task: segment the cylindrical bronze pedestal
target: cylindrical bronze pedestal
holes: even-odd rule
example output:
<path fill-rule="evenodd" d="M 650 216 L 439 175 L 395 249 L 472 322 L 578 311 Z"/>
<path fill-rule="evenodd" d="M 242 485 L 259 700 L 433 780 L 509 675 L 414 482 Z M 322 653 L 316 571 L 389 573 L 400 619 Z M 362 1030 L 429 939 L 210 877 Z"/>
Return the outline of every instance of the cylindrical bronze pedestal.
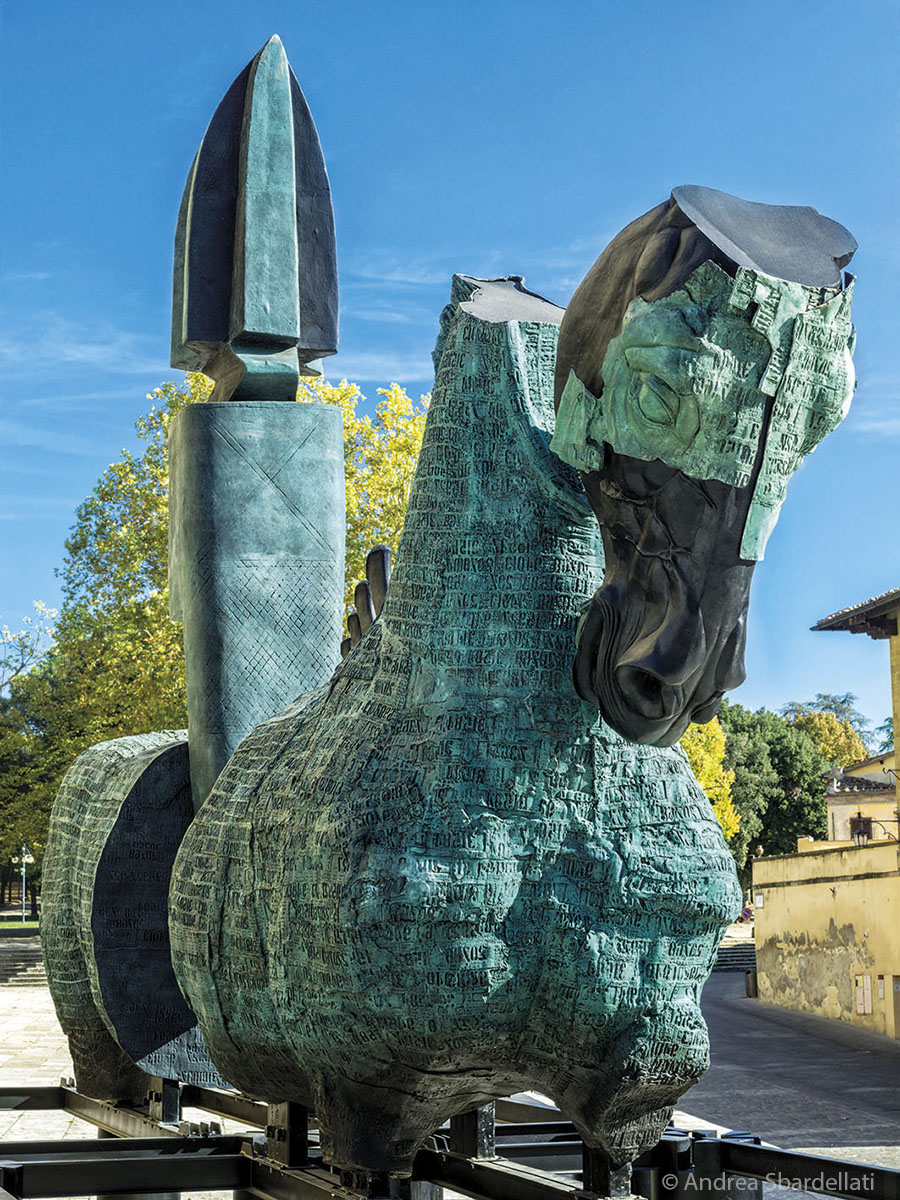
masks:
<path fill-rule="evenodd" d="M 199 808 L 237 744 L 253 728 L 305 692 L 325 682 L 339 660 L 343 585 L 344 527 L 343 443 L 340 410 L 328 405 L 260 401 L 194 404 L 181 411 L 170 431 L 170 609 L 173 619 L 184 621 L 191 772 L 194 807 Z"/>

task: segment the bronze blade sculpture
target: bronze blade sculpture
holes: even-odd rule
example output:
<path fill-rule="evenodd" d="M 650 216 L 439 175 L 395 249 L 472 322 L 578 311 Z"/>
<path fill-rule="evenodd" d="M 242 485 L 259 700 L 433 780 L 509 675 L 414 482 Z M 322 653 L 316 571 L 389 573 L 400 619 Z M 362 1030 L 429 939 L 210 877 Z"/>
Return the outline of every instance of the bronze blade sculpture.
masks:
<path fill-rule="evenodd" d="M 205 1055 L 200 1032 L 171 972 L 165 905 L 173 858 L 190 819 L 242 737 L 273 711 L 327 678 L 339 656 L 344 547 L 343 450 L 340 412 L 332 406 L 293 404 L 299 375 L 317 373 L 314 361 L 337 345 L 337 290 L 330 192 L 315 127 L 278 37 L 270 40 L 235 80 L 210 123 L 188 177 L 178 219 L 172 337 L 172 365 L 205 370 L 216 379 L 215 400 L 184 409 L 170 429 L 170 610 L 184 624 L 189 731 L 143 734 L 93 747 L 71 768 L 54 807 L 44 876 L 43 945 L 50 984 L 63 1028 L 70 1036 L 78 1084 L 90 1094 L 137 1101 L 145 1093 L 148 1074 L 219 1086 L 223 1081 Z M 192 804 L 185 805 L 185 779 L 189 773 Z M 118 853 L 130 837 L 132 855 Z"/>

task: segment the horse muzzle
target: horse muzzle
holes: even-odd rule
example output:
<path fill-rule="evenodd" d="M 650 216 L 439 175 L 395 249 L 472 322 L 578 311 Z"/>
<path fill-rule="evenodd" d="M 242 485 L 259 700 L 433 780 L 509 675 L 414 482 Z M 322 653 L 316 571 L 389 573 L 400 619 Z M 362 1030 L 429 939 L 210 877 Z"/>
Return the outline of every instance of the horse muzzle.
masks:
<path fill-rule="evenodd" d="M 667 746 L 676 742 L 692 722 L 704 723 L 715 716 L 725 692 L 739 686 L 745 678 L 744 657 L 746 626 L 746 598 L 738 613 L 718 611 L 683 595 L 680 603 L 668 603 L 659 619 L 648 618 L 634 629 L 628 615 L 636 606 L 614 586 L 599 588 L 581 624 L 573 673 L 574 686 L 581 698 L 597 706 L 605 722 L 628 740 L 643 744 Z"/>

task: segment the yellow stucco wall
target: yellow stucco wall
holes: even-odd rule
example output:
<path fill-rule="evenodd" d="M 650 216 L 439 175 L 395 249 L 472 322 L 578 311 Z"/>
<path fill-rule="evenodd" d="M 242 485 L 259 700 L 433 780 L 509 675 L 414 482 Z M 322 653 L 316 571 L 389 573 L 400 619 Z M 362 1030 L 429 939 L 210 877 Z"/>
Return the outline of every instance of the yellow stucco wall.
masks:
<path fill-rule="evenodd" d="M 752 866 L 759 998 L 764 1002 L 842 1020 L 900 1039 L 900 848 L 896 842 L 874 844 L 864 848 L 844 847 L 756 860 Z M 865 990 L 864 977 L 868 976 L 872 1013 L 857 1013 L 857 988 Z"/>
<path fill-rule="evenodd" d="M 851 778 L 863 778 L 883 783 L 888 787 L 894 787 L 895 758 L 894 751 L 889 751 L 871 760 L 867 760 L 862 763 L 843 767 L 843 776 Z"/>
<path fill-rule="evenodd" d="M 890 662 L 892 694 L 893 727 L 900 738 L 900 634 L 890 638 Z M 900 779 L 895 779 L 898 801 L 900 806 Z M 894 614 L 900 630 L 900 608 Z"/>
<path fill-rule="evenodd" d="M 829 840 L 833 842 L 847 842 L 851 841 L 850 820 L 859 812 L 864 817 L 873 818 L 872 841 L 898 839 L 897 800 L 896 793 L 892 789 L 888 794 L 877 793 L 871 794 L 857 793 L 846 796 L 842 793 L 827 797 L 827 813 Z"/>
<path fill-rule="evenodd" d="M 818 840 L 805 836 L 797 838 L 797 853 L 817 853 L 827 849 L 844 848 L 848 839 L 843 839 L 839 841 Z"/>

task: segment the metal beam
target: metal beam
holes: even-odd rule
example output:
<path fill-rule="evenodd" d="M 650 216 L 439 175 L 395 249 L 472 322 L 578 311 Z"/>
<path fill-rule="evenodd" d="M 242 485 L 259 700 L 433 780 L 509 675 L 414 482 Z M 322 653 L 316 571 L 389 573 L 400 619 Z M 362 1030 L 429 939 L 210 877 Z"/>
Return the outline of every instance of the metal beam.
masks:
<path fill-rule="evenodd" d="M 83 1096 L 65 1084 L 57 1088 L 0 1088 L 0 1109 L 45 1109 L 59 1107 L 98 1126 L 105 1140 L 0 1143 L 0 1200 L 83 1195 L 136 1196 L 228 1188 L 251 1200 L 361 1200 L 359 1181 L 326 1168 L 313 1145 L 308 1164 L 291 1166 L 260 1154 L 243 1136 L 196 1137 L 152 1119 L 146 1113 Z M 424 1200 L 442 1186 L 480 1200 L 557 1200 L 599 1191 L 609 1195 L 614 1181 L 604 1156 L 595 1151 L 582 1187 L 561 1176 L 576 1174 L 582 1143 L 570 1121 L 542 1119 L 492 1126 L 484 1108 L 440 1133 L 416 1157 L 411 1185 L 390 1183 L 391 1194 Z M 722 1188 L 728 1176 L 773 1182 L 820 1192 L 845 1200 L 900 1200 L 900 1171 L 751 1144 L 748 1135 L 693 1140 L 673 1129 L 639 1163 L 635 1178 L 644 1194 L 660 1197 L 660 1172 L 694 1175 L 698 1187 Z M 183 1102 L 257 1125 L 266 1106 L 238 1094 L 191 1086 L 184 1088 Z M 293 1136 L 293 1112 L 273 1109 L 268 1124 Z M 364 1194 L 387 1195 L 388 1181 L 370 1179 Z M 449 1149 L 452 1135 L 471 1150 L 468 1154 Z M 558 1116 L 558 1111 L 535 1108 L 528 1115 Z M 271 1149 L 286 1150 L 270 1130 Z"/>
<path fill-rule="evenodd" d="M 40 1140 L 32 1139 L 16 1142 L 0 1141 L 0 1162 L 22 1161 L 41 1158 L 49 1160 L 67 1157 L 72 1159 L 106 1157 L 127 1154 L 145 1156 L 156 1153 L 173 1153 L 173 1140 L 168 1136 L 123 1139 L 111 1137 L 100 1140 L 92 1138 L 73 1138 L 62 1140 Z M 242 1137 L 218 1137 L 205 1139 L 193 1138 L 184 1140 L 185 1146 L 202 1151 L 211 1146 L 222 1146 L 224 1152 L 239 1153 L 244 1141 Z"/>
<path fill-rule="evenodd" d="M 730 1175 L 758 1179 L 804 1191 L 820 1192 L 844 1200 L 900 1200 L 900 1170 L 823 1157 L 726 1138 L 695 1141 L 693 1148 L 695 1169 L 698 1180 Z"/>
<path fill-rule="evenodd" d="M 580 1137 L 569 1140 L 549 1141 L 534 1140 L 521 1142 L 517 1141 L 497 1143 L 497 1151 L 499 1156 L 514 1163 L 549 1172 L 574 1172 L 582 1170 L 582 1143 Z"/>
<path fill-rule="evenodd" d="M 0 1087 L 0 1110 L 49 1110 L 62 1108 L 62 1090 L 61 1086 L 35 1087 L 11 1086 L 13 1087 Z"/>
<path fill-rule="evenodd" d="M 268 1116 L 266 1128 L 266 1153 L 268 1157 L 287 1167 L 305 1165 L 309 1160 L 309 1111 L 304 1107 L 292 1101 L 268 1104 Z"/>
<path fill-rule="evenodd" d="M 267 1122 L 267 1106 L 265 1102 L 255 1100 L 243 1094 L 194 1085 L 186 1084 L 182 1087 L 182 1106 L 200 1108 L 206 1111 L 264 1129 Z"/>
<path fill-rule="evenodd" d="M 490 1103 L 452 1117 L 450 1121 L 449 1148 L 458 1154 L 481 1159 L 495 1157 L 495 1103 Z"/>
<path fill-rule="evenodd" d="M 142 1194 L 158 1192 L 177 1192 L 192 1189 L 214 1190 L 241 1188 L 249 1181 L 251 1173 L 250 1159 L 236 1151 L 235 1139 L 216 1138 L 205 1140 L 150 1139 L 161 1143 L 152 1150 L 133 1150 L 128 1143 L 112 1143 L 112 1149 L 96 1153 L 102 1143 L 91 1143 L 90 1154 L 75 1142 L 76 1150 L 57 1157 L 47 1158 L 38 1153 L 18 1155 L 15 1161 L 0 1161 L 0 1186 L 19 1200 L 32 1200 L 62 1196 Z"/>
<path fill-rule="evenodd" d="M 572 1185 L 536 1169 L 502 1160 L 470 1159 L 458 1154 L 421 1149 L 414 1160 L 413 1179 L 426 1181 L 460 1192 L 477 1200 L 560 1200 L 564 1197 L 570 1200 L 573 1195 Z"/>
<path fill-rule="evenodd" d="M 181 1136 L 177 1127 L 160 1125 L 138 1110 L 119 1107 L 111 1103 L 84 1096 L 73 1088 L 61 1087 L 63 1102 L 61 1106 L 64 1110 L 118 1137 L 134 1138 L 159 1136 L 177 1138 Z"/>
<path fill-rule="evenodd" d="M 331 1200 L 360 1200 L 358 1192 L 353 1192 L 340 1186 L 338 1176 L 325 1168 L 310 1166 L 300 1169 L 282 1168 L 272 1160 L 252 1159 L 251 1179 L 249 1185 L 255 1196 L 270 1200 L 322 1200 L 327 1197 Z"/>
<path fill-rule="evenodd" d="M 495 1114 L 498 1122 L 512 1122 L 550 1120 L 559 1119 L 563 1116 L 556 1106 L 535 1103 L 514 1097 L 495 1100 Z"/>
<path fill-rule="evenodd" d="M 181 1085 L 178 1080 L 153 1076 L 151 1080 L 150 1088 L 147 1095 L 148 1101 L 148 1114 L 149 1118 L 159 1123 L 177 1125 L 181 1118 Z"/>
<path fill-rule="evenodd" d="M 558 1136 L 571 1137 L 578 1137 L 573 1123 L 564 1120 L 537 1121 L 519 1122 L 497 1125 L 495 1133 L 497 1142 L 503 1142 L 508 1139 L 521 1140 L 535 1136 L 542 1138 L 550 1138 Z"/>

